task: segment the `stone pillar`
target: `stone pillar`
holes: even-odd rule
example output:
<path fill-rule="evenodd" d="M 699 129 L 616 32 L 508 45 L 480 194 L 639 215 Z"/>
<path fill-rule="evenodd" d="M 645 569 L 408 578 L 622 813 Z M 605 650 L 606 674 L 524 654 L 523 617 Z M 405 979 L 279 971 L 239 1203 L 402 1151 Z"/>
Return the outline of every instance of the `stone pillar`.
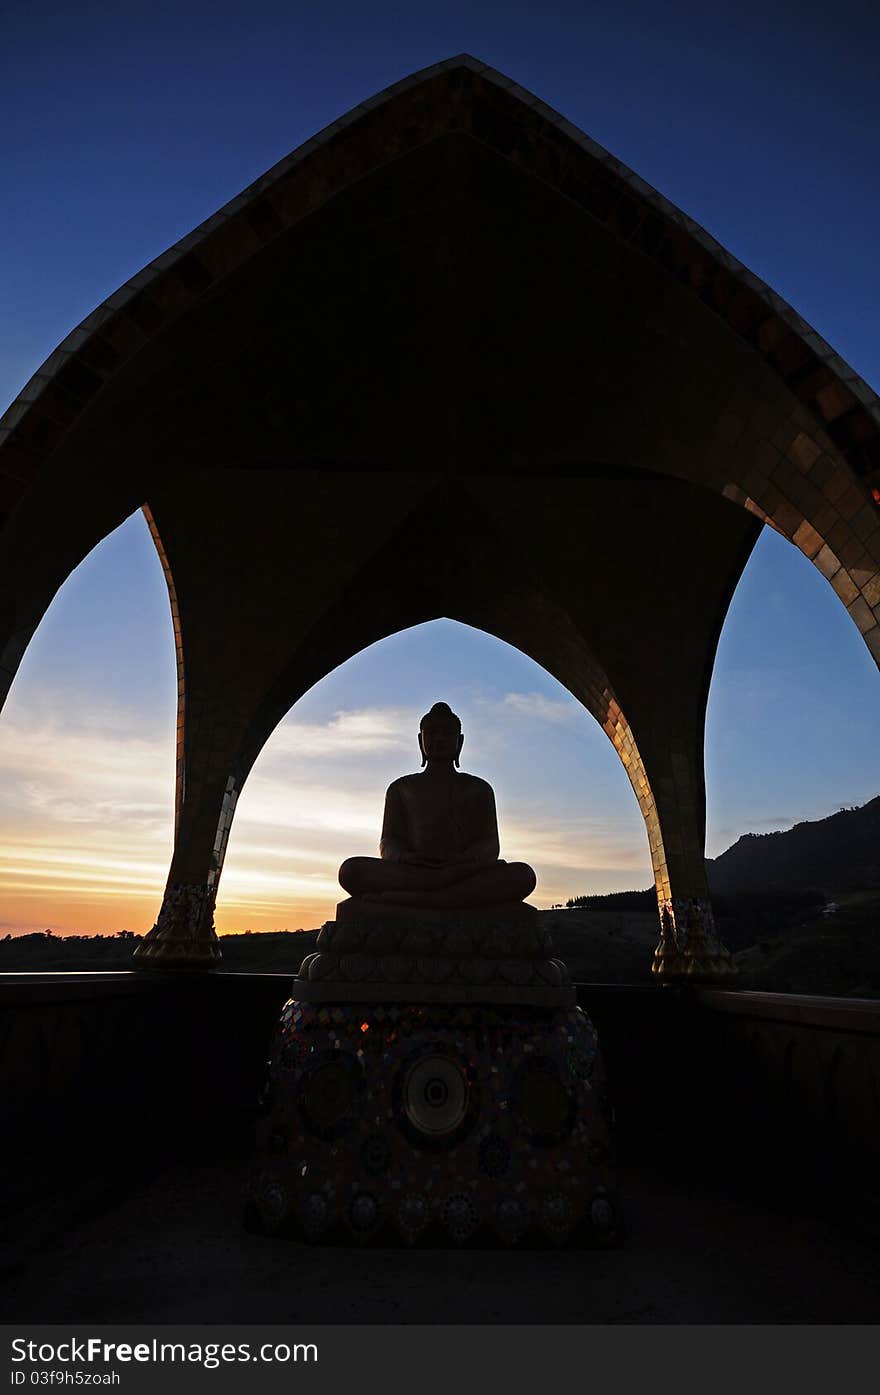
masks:
<path fill-rule="evenodd" d="M 244 727 L 220 700 L 209 704 L 192 699 L 188 705 L 188 726 L 182 757 L 178 764 L 175 845 L 163 901 L 155 924 L 133 954 L 135 968 L 188 969 L 214 968 L 221 960 L 221 950 L 214 926 L 214 907 L 231 825 L 243 778 L 235 763 Z"/>
<path fill-rule="evenodd" d="M 661 935 L 655 952 L 652 971 L 657 981 L 724 982 L 737 974 L 731 955 L 719 938 L 714 921 L 705 869 L 705 793 L 701 728 L 698 738 L 697 733 L 670 735 L 664 742 L 640 747 L 653 792 L 664 857 L 665 876 L 656 876 Z"/>

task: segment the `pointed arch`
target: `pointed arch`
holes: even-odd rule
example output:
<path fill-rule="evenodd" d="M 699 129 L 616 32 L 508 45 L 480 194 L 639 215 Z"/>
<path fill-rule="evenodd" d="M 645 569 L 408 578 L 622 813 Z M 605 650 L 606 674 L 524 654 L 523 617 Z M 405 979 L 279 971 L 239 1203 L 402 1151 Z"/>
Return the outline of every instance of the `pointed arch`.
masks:
<path fill-rule="evenodd" d="M 517 631 L 502 590 L 533 598 L 544 590 L 608 675 L 605 722 L 625 711 L 621 752 L 631 736 L 654 796 L 673 899 L 704 894 L 702 734 L 709 673 L 726 604 L 761 524 L 788 536 L 829 581 L 880 663 L 880 408 L 877 397 L 781 299 L 691 220 L 558 114 L 468 54 L 421 71 L 366 102 L 302 146 L 118 290 L 56 349 L 0 422 L 0 682 L 9 685 L 28 639 L 57 588 L 90 547 L 145 502 L 173 585 L 179 656 L 178 842 L 168 887 L 181 886 L 172 923 L 208 925 L 232 812 L 253 745 L 284 693 L 285 671 L 319 676 L 361 629 L 367 636 L 434 614 L 483 615 L 483 628 Z M 456 507 L 463 498 L 481 524 L 466 530 L 481 566 L 467 566 L 459 546 L 420 546 L 419 510 Z M 283 635 L 264 620 L 283 605 Z M 207 752 L 198 778 L 195 743 Z"/>

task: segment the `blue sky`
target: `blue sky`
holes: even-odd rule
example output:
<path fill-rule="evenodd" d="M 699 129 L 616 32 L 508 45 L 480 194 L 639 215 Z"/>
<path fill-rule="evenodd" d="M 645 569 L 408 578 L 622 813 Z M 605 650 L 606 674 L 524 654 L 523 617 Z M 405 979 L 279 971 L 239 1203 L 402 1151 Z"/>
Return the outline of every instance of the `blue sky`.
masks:
<path fill-rule="evenodd" d="M 63 336 L 117 286 L 303 140 L 364 98 L 417 68 L 461 51 L 470 51 L 537 93 L 670 197 L 779 292 L 874 386 L 880 385 L 876 62 L 880 12 L 868 4 L 739 6 L 722 15 L 706 5 L 369 5 L 6 4 L 0 98 L 5 210 L 0 221 L 0 410 Z M 241 800 L 221 889 L 218 924 L 308 925 L 332 910 L 334 862 L 374 846 L 384 783 L 414 761 L 413 722 L 439 696 L 457 706 L 466 722 L 470 766 L 497 784 L 506 854 L 533 860 L 541 875 L 538 899 L 650 883 L 646 842 L 634 798 L 610 743 L 556 683 L 522 656 L 473 631 L 445 623 L 391 639 L 352 660 L 304 698 L 268 745 Z M 149 928 L 170 852 L 174 673 L 167 595 L 143 522 L 136 516 L 98 548 L 62 590 L 29 650 L 0 723 L 0 923 L 11 928 L 50 924 L 62 929 Z M 719 852 L 743 831 L 785 826 L 872 797 L 880 788 L 875 730 L 880 678 L 854 627 L 826 583 L 792 547 L 766 529 L 734 600 L 722 639 L 709 707 L 707 759 L 710 852 Z"/>

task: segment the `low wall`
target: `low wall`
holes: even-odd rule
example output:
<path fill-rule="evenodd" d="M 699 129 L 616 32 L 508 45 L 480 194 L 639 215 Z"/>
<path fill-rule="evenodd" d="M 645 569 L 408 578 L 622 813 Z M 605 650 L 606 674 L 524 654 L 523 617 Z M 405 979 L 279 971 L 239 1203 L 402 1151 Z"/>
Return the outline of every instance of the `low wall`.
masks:
<path fill-rule="evenodd" d="M 165 1164 L 192 1148 L 247 1147 L 269 1041 L 292 980 L 288 974 L 96 974 L 0 975 L 0 1078 L 7 1163 L 13 1176 L 5 1194 L 13 1209 L 19 1195 L 125 1177 L 133 1169 Z M 722 1173 L 730 1167 L 808 1184 L 820 1203 L 846 1201 L 846 1209 L 880 1231 L 878 1193 L 880 1150 L 880 1003 L 759 993 L 582 984 L 578 997 L 601 1033 L 623 1156 Z"/>
<path fill-rule="evenodd" d="M 702 991 L 698 994 L 696 1008 L 705 1055 L 702 1089 L 717 1146 L 725 1146 L 739 1167 L 757 1171 L 766 1167 L 791 1188 L 807 1193 L 818 1206 L 880 1236 L 880 1002 L 751 992 Z"/>

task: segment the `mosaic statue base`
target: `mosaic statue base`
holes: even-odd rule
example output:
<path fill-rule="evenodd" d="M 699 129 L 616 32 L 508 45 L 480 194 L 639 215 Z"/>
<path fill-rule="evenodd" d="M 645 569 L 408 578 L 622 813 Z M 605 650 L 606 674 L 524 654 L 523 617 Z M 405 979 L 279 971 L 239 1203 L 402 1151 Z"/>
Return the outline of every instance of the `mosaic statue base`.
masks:
<path fill-rule="evenodd" d="M 260 1231 L 316 1242 L 403 1244 L 534 1244 L 611 1246 L 622 1242 L 622 1227 L 614 1171 L 612 1125 L 601 1055 L 593 1026 L 581 1009 L 519 1005 L 310 1003 L 291 998 L 285 1005 L 271 1051 L 255 1163 L 248 1187 L 247 1223 Z"/>

